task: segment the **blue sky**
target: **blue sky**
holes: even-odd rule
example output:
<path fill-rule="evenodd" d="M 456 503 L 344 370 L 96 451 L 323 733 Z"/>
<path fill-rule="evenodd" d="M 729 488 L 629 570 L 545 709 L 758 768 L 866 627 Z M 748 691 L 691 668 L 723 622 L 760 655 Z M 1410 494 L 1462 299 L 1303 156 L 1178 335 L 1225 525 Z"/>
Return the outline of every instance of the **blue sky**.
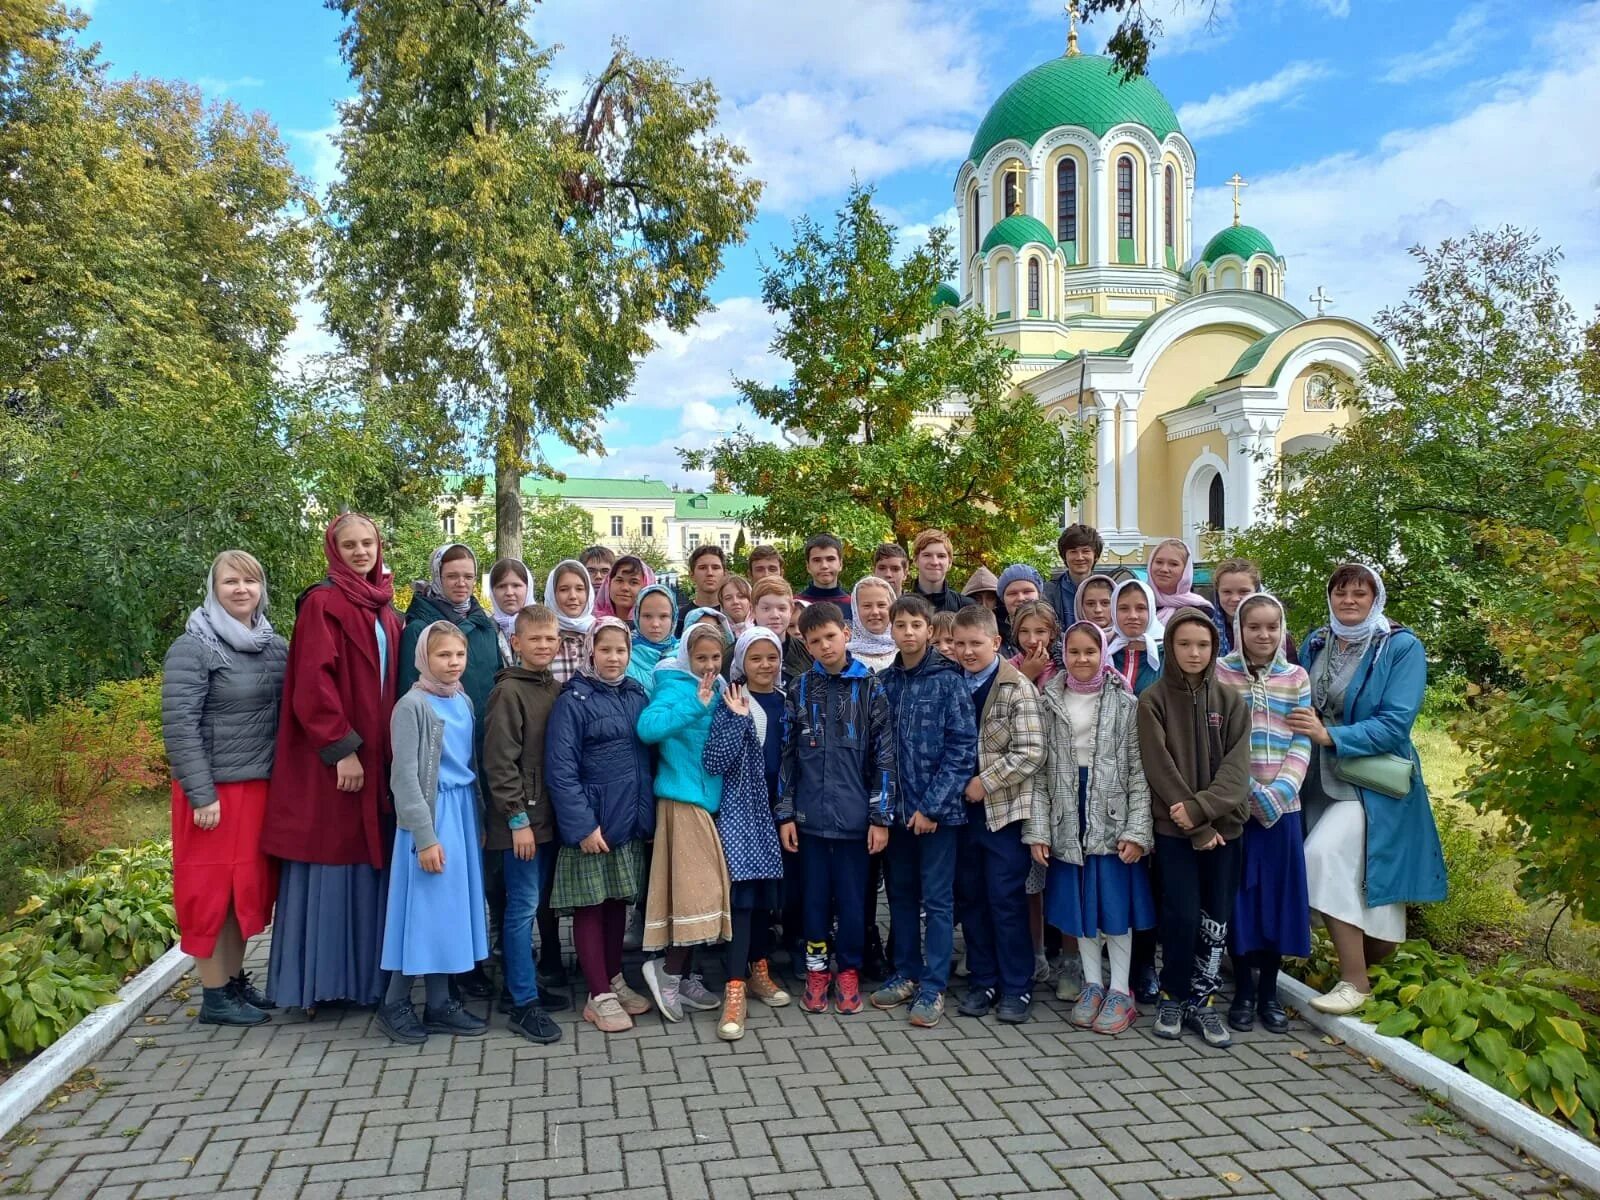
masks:
<path fill-rule="evenodd" d="M 1231 216 L 1225 180 L 1236 170 L 1248 180 L 1244 219 L 1265 229 L 1288 260 L 1287 297 L 1298 305 L 1319 284 L 1335 297 L 1335 312 L 1361 319 L 1402 298 L 1414 274 L 1407 247 L 1505 221 L 1534 228 L 1565 250 L 1568 292 L 1584 314 L 1600 299 L 1600 162 L 1592 112 L 1600 92 L 1600 3 L 1531 2 L 1514 5 L 1428 0 L 1145 0 L 1167 17 L 1150 75 L 1177 109 L 1200 162 L 1194 233 L 1198 244 Z M 752 420 L 737 404 L 729 377 L 782 378 L 784 367 L 767 353 L 773 323 L 758 301 L 758 255 L 788 239 L 790 221 L 806 212 L 828 222 L 854 176 L 877 186 L 881 202 L 912 237 L 952 217 L 951 186 L 974 129 L 994 97 L 1019 74 L 1062 50 L 1066 25 L 1059 5 L 1048 0 L 811 0 L 799 5 L 727 0 L 549 0 L 535 9 L 535 37 L 561 46 L 553 81 L 569 95 L 603 62 L 614 35 L 718 85 L 725 129 L 750 149 L 753 173 L 768 185 L 747 244 L 733 251 L 712 292 L 720 308 L 687 335 L 662 335 L 629 397 L 606 420 L 607 459 L 579 460 L 556 445 L 547 448 L 556 467 L 576 473 L 655 477 L 690 483 L 674 453 Z M 329 144 L 338 102 L 354 90 L 338 57 L 339 17 L 315 0 L 94 0 L 89 29 L 115 73 L 181 78 L 274 119 L 304 174 L 323 187 L 338 168 Z M 302 354 L 327 344 L 308 303 L 292 350 Z M 1105 22 L 1085 28 L 1084 49 L 1097 49 L 1112 28 Z"/>

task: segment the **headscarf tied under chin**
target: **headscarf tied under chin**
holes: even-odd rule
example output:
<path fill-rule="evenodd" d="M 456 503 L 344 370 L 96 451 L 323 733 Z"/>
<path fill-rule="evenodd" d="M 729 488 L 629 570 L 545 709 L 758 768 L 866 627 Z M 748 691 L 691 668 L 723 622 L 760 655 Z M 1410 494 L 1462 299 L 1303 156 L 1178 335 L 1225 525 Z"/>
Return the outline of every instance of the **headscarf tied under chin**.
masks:
<path fill-rule="evenodd" d="M 464 640 L 460 630 L 451 622 L 442 620 L 433 622 L 425 628 L 417 644 L 414 661 L 419 676 L 413 686 L 429 694 L 443 698 L 450 698 L 463 691 L 459 679 L 452 683 L 446 683 L 430 672 L 429 651 L 433 639 L 442 633 L 446 634 L 458 640 Z"/>
<path fill-rule="evenodd" d="M 544 602 L 555 614 L 561 632 L 589 634 L 595 626 L 596 619 L 594 614 L 595 598 L 592 580 L 586 568 L 575 559 L 562 559 L 545 579 Z M 560 608 L 556 596 L 558 581 L 574 571 L 581 577 L 585 585 L 585 604 L 581 613 L 576 616 L 569 615 Z M 616 621 L 626 630 L 626 624 Z"/>
<path fill-rule="evenodd" d="M 581 674 L 605 686 L 615 686 L 626 674 L 626 662 L 624 666 L 624 674 L 615 680 L 605 680 L 599 677 L 594 667 L 595 653 L 595 644 L 600 634 L 609 629 L 616 629 L 623 633 L 631 655 L 632 650 L 631 635 L 626 624 L 614 616 L 595 618 L 584 636 L 583 655 Z"/>
<path fill-rule="evenodd" d="M 679 638 L 672 632 L 676 623 L 677 599 L 672 589 L 660 584 L 653 584 L 641 589 L 636 598 L 633 613 L 631 647 L 632 661 L 645 671 L 652 671 L 665 659 L 670 659 L 676 651 Z M 642 607 L 647 595 L 660 594 L 668 600 L 670 617 L 667 628 L 667 635 L 662 641 L 652 641 L 644 635 L 640 621 Z"/>
<path fill-rule="evenodd" d="M 616 611 L 611 596 L 611 581 L 620 569 L 631 567 L 642 579 L 641 588 L 655 584 L 656 578 L 654 570 L 638 556 L 625 555 L 616 560 L 606 581 L 595 590 L 594 616 L 620 616 Z M 639 596 L 635 596 L 635 612 L 637 607 Z"/>
<path fill-rule="evenodd" d="M 720 655 L 726 648 L 717 627 L 700 624 L 686 627 L 678 646 L 676 657 L 669 659 L 663 659 L 657 670 L 670 669 L 680 671 L 696 679 L 701 676 L 692 663 L 694 643 L 710 638 L 716 639 Z M 715 686 L 719 692 L 724 683 L 719 676 L 715 682 Z"/>
<path fill-rule="evenodd" d="M 859 594 L 863 586 L 877 586 L 887 590 L 892 605 L 899 595 L 893 584 L 877 576 L 866 576 L 856 582 L 851 591 L 850 637 L 847 644 L 848 651 L 853 655 L 893 655 L 897 650 L 891 629 L 887 628 L 879 634 L 866 628 L 860 617 Z"/>
<path fill-rule="evenodd" d="M 1364 641 L 1389 629 L 1389 622 L 1384 613 L 1386 602 L 1386 588 L 1377 571 L 1365 564 L 1353 563 L 1345 565 L 1356 567 L 1367 575 L 1374 592 L 1374 599 L 1371 609 L 1364 620 L 1354 625 L 1345 625 L 1333 612 L 1331 581 L 1328 590 L 1330 626 L 1335 635 L 1347 641 Z"/>
<path fill-rule="evenodd" d="M 1152 617 L 1159 616 L 1164 624 L 1181 607 L 1195 607 L 1207 612 L 1213 608 L 1210 601 L 1193 591 L 1194 557 L 1185 543 L 1179 539 L 1169 537 L 1160 543 L 1152 550 L 1147 563 L 1147 574 L 1156 602 L 1152 607 Z M 1174 591 L 1170 593 L 1163 593 L 1155 583 L 1153 571 L 1151 565 L 1157 553 L 1167 546 L 1175 546 L 1183 551 L 1185 562 L 1182 574 Z"/>
<path fill-rule="evenodd" d="M 1236 610 L 1232 622 L 1233 650 L 1220 661 L 1245 675 L 1251 675 L 1254 669 L 1246 654 L 1242 634 L 1242 622 L 1247 609 L 1268 603 L 1277 610 L 1279 617 L 1278 639 L 1271 662 L 1266 665 L 1266 669 L 1273 673 L 1289 666 L 1286 653 L 1287 635 L 1287 616 L 1283 603 L 1276 597 L 1265 591 L 1258 590 L 1245 597 Z"/>
<path fill-rule="evenodd" d="M 384 565 L 381 534 L 371 519 L 359 513 L 345 513 L 334 519 L 325 530 L 325 554 L 328 565 L 328 579 L 350 602 L 361 608 L 377 611 L 392 603 L 394 593 L 392 577 Z M 376 550 L 373 566 L 364 574 L 359 574 L 345 563 L 338 549 L 337 535 L 343 526 L 352 521 L 360 521 L 372 528 L 375 536 Z"/>
<path fill-rule="evenodd" d="M 1117 585 L 1112 594 L 1112 632 L 1108 652 L 1108 659 L 1120 650 L 1140 642 L 1142 646 L 1137 647 L 1146 654 L 1152 668 L 1159 670 L 1165 627 L 1163 622 L 1156 613 L 1156 594 L 1152 586 L 1144 580 L 1127 579 Z M 1138 587 L 1145 596 L 1148 608 L 1148 624 L 1144 633 L 1138 639 L 1130 639 L 1122 629 L 1116 613 L 1117 603 L 1123 591 L 1131 587 Z"/>
<path fill-rule="evenodd" d="M 193 610 L 186 623 L 185 631 L 199 640 L 210 650 L 218 666 L 226 667 L 232 664 L 227 649 L 245 653 L 259 653 L 267 647 L 276 635 L 266 615 L 269 604 L 266 583 L 262 579 L 259 597 L 248 626 L 227 612 L 217 596 L 215 584 L 217 569 L 226 551 L 215 559 L 207 576 L 206 596 L 201 606 Z"/>
<path fill-rule="evenodd" d="M 764 627 L 752 626 L 740 635 L 735 644 L 731 662 L 730 675 L 733 682 L 743 682 L 746 678 L 744 663 L 749 650 L 758 642 L 767 641 L 776 648 L 781 662 L 784 646 L 776 633 Z"/>
<path fill-rule="evenodd" d="M 447 605 L 459 616 L 465 616 L 472 606 L 473 600 L 473 592 L 469 590 L 468 595 L 463 600 L 458 602 L 449 600 L 446 596 L 442 574 L 445 556 L 455 549 L 464 550 L 473 564 L 474 590 L 476 586 L 477 568 L 476 556 L 469 547 L 461 543 L 450 543 L 436 549 L 430 557 L 428 586 L 433 597 Z"/>
<path fill-rule="evenodd" d="M 491 587 L 491 616 L 503 635 L 508 638 L 513 634 L 517 615 L 517 611 L 507 611 L 501 608 L 499 600 Z M 524 602 L 525 606 L 534 593 L 532 576 L 526 565 L 520 559 L 506 558 L 495 565 L 510 564 L 510 569 L 519 574 L 524 581 L 526 592 Z"/>
<path fill-rule="evenodd" d="M 1105 631 L 1091 621 L 1079 620 L 1070 625 L 1062 637 L 1061 643 L 1063 662 L 1068 664 L 1065 670 L 1066 686 L 1070 691 L 1081 694 L 1095 694 L 1101 691 L 1104 679 L 1108 676 L 1120 679 L 1112 663 L 1108 640 Z M 1071 634 L 1080 629 L 1091 631 L 1098 641 L 1101 653 L 1100 671 L 1090 681 L 1080 681 L 1072 674 L 1067 656 L 1067 641 Z"/>

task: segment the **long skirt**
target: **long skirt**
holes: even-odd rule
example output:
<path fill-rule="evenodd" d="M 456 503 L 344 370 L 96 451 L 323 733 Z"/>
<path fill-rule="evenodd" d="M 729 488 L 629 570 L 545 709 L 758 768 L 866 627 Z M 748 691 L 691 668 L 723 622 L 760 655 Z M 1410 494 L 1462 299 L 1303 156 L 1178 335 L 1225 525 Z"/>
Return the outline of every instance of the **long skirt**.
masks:
<path fill-rule="evenodd" d="M 177 781 L 171 785 L 171 824 L 173 848 L 174 902 L 184 952 L 197 958 L 210 958 L 231 906 L 244 939 L 260 934 L 270 922 L 278 884 L 278 864 L 259 849 L 268 789 L 267 780 L 216 783 L 215 788 L 222 815 L 216 828 L 204 831 L 193 823 L 193 809 Z"/>
<path fill-rule="evenodd" d="M 1310 919 L 1301 813 L 1283 813 L 1270 828 L 1251 818 L 1244 830 L 1242 878 L 1230 927 L 1230 949 L 1236 956 L 1261 951 L 1288 957 L 1304 957 L 1310 954 Z"/>
<path fill-rule="evenodd" d="M 1069 936 L 1091 938 L 1101 934 L 1116 936 L 1156 926 L 1156 912 L 1146 859 L 1128 865 L 1115 854 L 1085 854 L 1082 866 L 1050 860 L 1044 894 L 1044 917 L 1049 924 Z M 1080 766 L 1078 804 L 1080 844 L 1086 829 L 1089 768 Z"/>
<path fill-rule="evenodd" d="M 1310 908 L 1316 912 L 1357 927 L 1372 938 L 1392 943 L 1406 940 L 1406 905 L 1399 903 L 1372 908 L 1366 905 L 1365 890 L 1367 816 L 1360 800 L 1335 801 L 1326 808 L 1305 840 L 1305 858 Z"/>
<path fill-rule="evenodd" d="M 270 954 L 267 996 L 283 1006 L 309 1008 L 331 1001 L 373 1006 L 382 998 L 385 979 L 380 967 L 388 874 L 367 864 L 333 865 L 285 861 L 281 864 L 276 913 Z"/>
<path fill-rule="evenodd" d="M 697 805 L 663 799 L 658 800 L 656 832 L 647 896 L 644 944 L 645 951 L 717 943 L 731 938 L 730 882 L 722 845 L 711 814 Z"/>
<path fill-rule="evenodd" d="M 487 927 L 474 785 L 437 788 L 434 819 L 435 833 L 444 854 L 444 870 L 436 875 L 422 870 L 413 835 L 405 829 L 396 830 L 381 964 L 384 970 L 410 975 L 466 973 L 488 955 Z"/>

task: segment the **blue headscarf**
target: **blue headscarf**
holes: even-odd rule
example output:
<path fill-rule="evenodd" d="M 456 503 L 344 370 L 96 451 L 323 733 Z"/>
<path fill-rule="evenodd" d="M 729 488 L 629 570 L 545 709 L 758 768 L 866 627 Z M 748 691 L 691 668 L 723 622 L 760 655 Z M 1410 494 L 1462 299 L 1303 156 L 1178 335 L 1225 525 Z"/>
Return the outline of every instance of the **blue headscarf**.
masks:
<path fill-rule="evenodd" d="M 675 655 L 679 639 L 672 632 L 676 625 L 677 599 L 672 589 L 660 584 L 652 584 L 642 589 L 636 596 L 632 617 L 632 652 L 628 673 L 641 681 L 651 675 L 659 661 Z M 643 636 L 639 622 L 643 602 L 650 594 L 660 594 L 668 598 L 672 618 L 668 626 L 668 635 L 663 641 L 653 642 Z"/>

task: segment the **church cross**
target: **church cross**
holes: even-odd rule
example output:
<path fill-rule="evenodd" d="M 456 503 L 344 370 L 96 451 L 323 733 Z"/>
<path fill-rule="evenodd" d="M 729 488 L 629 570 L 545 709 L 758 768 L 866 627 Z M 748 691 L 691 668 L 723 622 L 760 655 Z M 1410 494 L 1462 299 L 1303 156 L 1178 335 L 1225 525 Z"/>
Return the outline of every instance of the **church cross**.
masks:
<path fill-rule="evenodd" d="M 1063 7 L 1069 21 L 1066 56 L 1071 57 L 1079 56 L 1077 21 L 1079 14 L 1079 8 L 1077 0 L 1070 0 Z"/>
<path fill-rule="evenodd" d="M 1309 302 L 1316 305 L 1318 317 L 1325 315 L 1324 311 L 1326 306 L 1331 306 L 1335 299 L 1327 294 L 1324 287 L 1319 284 L 1318 289 L 1307 298 Z"/>
<path fill-rule="evenodd" d="M 1234 208 L 1233 223 L 1237 227 L 1241 222 L 1241 206 L 1240 191 L 1249 185 L 1236 171 L 1231 179 L 1227 181 L 1225 185 L 1233 188 L 1233 204 Z"/>

